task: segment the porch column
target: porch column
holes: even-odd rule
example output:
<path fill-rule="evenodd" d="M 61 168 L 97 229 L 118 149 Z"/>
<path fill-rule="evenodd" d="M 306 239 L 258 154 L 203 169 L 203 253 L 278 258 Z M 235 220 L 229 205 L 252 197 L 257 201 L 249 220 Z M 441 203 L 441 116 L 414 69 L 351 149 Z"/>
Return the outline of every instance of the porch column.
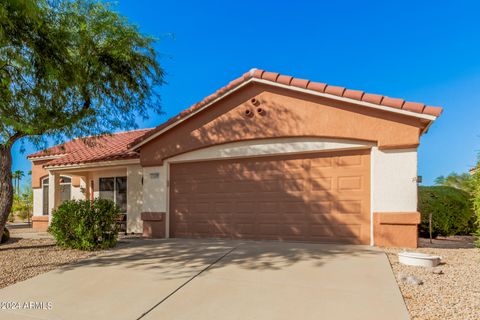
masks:
<path fill-rule="evenodd" d="M 57 208 L 59 204 L 60 198 L 60 174 L 49 171 L 49 196 L 48 194 L 49 200 L 49 206 L 48 210 L 49 216 L 49 225 L 50 225 L 52 218 L 52 214 L 53 210 Z"/>
<path fill-rule="evenodd" d="M 80 176 L 81 182 L 81 186 L 83 185 L 85 186 L 83 189 L 84 200 L 89 200 L 90 198 L 90 187 L 89 176 L 87 175 L 83 176 Z"/>

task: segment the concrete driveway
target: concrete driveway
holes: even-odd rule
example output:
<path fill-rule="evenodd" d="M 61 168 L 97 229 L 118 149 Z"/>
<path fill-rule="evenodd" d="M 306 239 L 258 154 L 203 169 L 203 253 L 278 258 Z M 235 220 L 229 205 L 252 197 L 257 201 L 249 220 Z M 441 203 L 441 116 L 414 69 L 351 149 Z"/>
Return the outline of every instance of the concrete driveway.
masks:
<path fill-rule="evenodd" d="M 408 319 L 408 313 L 385 254 L 380 250 L 365 246 L 271 242 L 204 240 L 129 240 L 113 250 L 94 258 L 50 272 L 0 290 L 0 302 L 14 302 L 13 306 L 21 305 L 23 309 L 7 310 L 0 307 L 0 319 L 189 319 L 242 319 Z M 24 302 L 43 302 L 44 309 L 39 309 L 40 303 L 28 309 L 24 308 Z"/>

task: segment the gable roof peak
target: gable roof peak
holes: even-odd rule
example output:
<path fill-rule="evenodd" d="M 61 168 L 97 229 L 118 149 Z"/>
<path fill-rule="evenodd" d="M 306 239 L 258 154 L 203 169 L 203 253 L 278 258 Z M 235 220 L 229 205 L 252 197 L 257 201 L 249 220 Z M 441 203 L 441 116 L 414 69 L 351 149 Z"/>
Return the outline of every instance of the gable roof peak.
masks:
<path fill-rule="evenodd" d="M 442 112 L 442 108 L 431 106 L 421 103 L 409 102 L 402 99 L 398 99 L 376 94 L 372 94 L 357 90 L 353 90 L 327 84 L 294 77 L 273 72 L 269 72 L 261 69 L 253 68 L 241 76 L 190 107 L 184 110 L 177 115 L 169 119 L 144 135 L 139 137 L 130 144 L 130 150 L 133 151 L 145 143 L 172 127 L 181 120 L 189 117 L 200 110 L 234 91 L 241 86 L 250 81 L 259 81 L 273 85 L 283 86 L 292 90 L 304 90 L 308 93 L 324 95 L 336 99 L 340 99 L 359 104 L 368 105 L 388 111 L 404 113 L 408 115 L 427 119 L 430 123 L 438 117 Z"/>

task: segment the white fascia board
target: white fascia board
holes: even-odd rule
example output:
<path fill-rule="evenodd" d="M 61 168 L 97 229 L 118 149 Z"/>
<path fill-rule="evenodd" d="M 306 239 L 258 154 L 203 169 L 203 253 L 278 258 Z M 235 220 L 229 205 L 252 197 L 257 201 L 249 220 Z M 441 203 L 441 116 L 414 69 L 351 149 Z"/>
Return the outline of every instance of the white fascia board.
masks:
<path fill-rule="evenodd" d="M 134 164 L 138 164 L 140 163 L 140 159 L 131 159 L 127 160 L 120 160 L 106 161 L 89 163 L 85 163 L 66 165 L 50 166 L 46 166 L 45 169 L 52 171 L 68 170 L 77 169 L 89 169 L 99 167 L 107 167 L 127 165 Z"/>
<path fill-rule="evenodd" d="M 334 95 L 315 91 L 308 89 L 281 84 L 282 83 L 271 82 L 267 80 L 259 79 L 254 78 L 254 81 L 265 84 L 279 87 L 313 95 L 354 104 L 360 105 L 371 108 L 400 114 L 410 116 L 427 120 L 433 121 L 437 119 L 434 115 L 422 114 L 406 110 L 380 105 L 358 100 Z"/>
<path fill-rule="evenodd" d="M 27 159 L 31 161 L 33 162 L 34 161 L 47 160 L 51 160 L 59 158 L 67 154 L 59 154 L 57 155 L 43 156 L 31 157 Z"/>

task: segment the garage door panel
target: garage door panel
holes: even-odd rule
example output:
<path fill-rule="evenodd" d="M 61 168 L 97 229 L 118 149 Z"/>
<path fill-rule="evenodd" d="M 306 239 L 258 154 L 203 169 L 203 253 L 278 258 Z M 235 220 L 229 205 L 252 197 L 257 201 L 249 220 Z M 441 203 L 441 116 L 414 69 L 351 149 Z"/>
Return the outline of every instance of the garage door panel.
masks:
<path fill-rule="evenodd" d="M 246 159 L 223 160 L 171 165 L 170 220 L 170 235 L 174 237 L 221 237 L 253 239 L 272 239 L 322 241 L 343 241 L 355 243 L 368 243 L 370 231 L 370 161 L 369 150 L 356 150 L 339 152 L 281 156 Z"/>
<path fill-rule="evenodd" d="M 231 233 L 231 224 L 230 222 L 226 222 L 222 223 L 215 221 L 210 224 L 211 228 L 211 232 L 213 236 L 218 237 L 230 237 Z"/>
<path fill-rule="evenodd" d="M 307 223 L 309 220 L 308 216 L 311 216 L 304 213 L 284 213 L 280 215 L 278 215 L 278 220 L 280 223 L 287 224 L 303 223 Z"/>
<path fill-rule="evenodd" d="M 284 224 L 280 226 L 280 234 L 282 239 L 289 240 L 303 240 L 308 233 L 308 226 L 305 224 Z"/>
<path fill-rule="evenodd" d="M 232 210 L 232 203 L 227 201 L 215 201 L 214 199 L 213 204 L 214 212 L 217 213 L 230 213 Z"/>
<path fill-rule="evenodd" d="M 302 201 L 288 201 L 284 203 L 283 210 L 284 213 L 293 214 L 305 214 L 307 209 L 304 202 Z"/>
<path fill-rule="evenodd" d="M 211 233 L 210 223 L 207 221 L 192 221 L 189 225 L 190 228 L 191 226 L 192 234 L 197 235 L 207 235 Z"/>
<path fill-rule="evenodd" d="M 177 235 L 179 236 L 184 235 L 188 235 L 188 232 L 189 228 L 188 223 L 181 221 L 177 221 L 176 223 L 175 230 Z"/>
<path fill-rule="evenodd" d="M 336 158 L 337 160 L 337 165 L 340 167 L 353 167 L 351 166 L 357 167 L 361 166 L 364 164 L 363 160 L 364 158 L 360 155 L 346 155 L 348 156 L 344 156 Z"/>
<path fill-rule="evenodd" d="M 233 238 L 248 239 L 254 239 L 256 234 L 255 225 L 255 224 L 251 222 L 249 223 L 234 223 L 233 236 Z"/>
<path fill-rule="evenodd" d="M 331 191 L 333 186 L 331 177 L 312 177 L 311 180 L 311 190 L 314 191 L 318 191 L 322 192 Z"/>
<path fill-rule="evenodd" d="M 336 217 L 335 217 L 330 214 L 311 214 L 307 216 L 307 218 L 311 225 L 317 225 L 332 224 L 337 222 L 337 221 Z"/>
<path fill-rule="evenodd" d="M 346 238 L 344 237 L 353 238 L 358 238 L 360 235 L 361 229 L 361 225 L 337 225 L 333 226 L 333 229 L 335 236 L 341 237 Z"/>
<path fill-rule="evenodd" d="M 344 214 L 357 214 L 361 215 L 365 210 L 364 208 L 365 206 L 362 200 L 342 200 L 336 202 L 336 209 L 337 213 Z"/>
<path fill-rule="evenodd" d="M 270 237 L 278 237 L 279 231 L 279 227 L 278 223 L 258 223 L 257 226 L 257 234 L 265 238 Z"/>
<path fill-rule="evenodd" d="M 276 224 L 282 221 L 283 219 L 283 217 L 276 212 L 274 213 L 259 213 L 255 215 L 255 221 L 258 223 L 274 223 Z"/>
<path fill-rule="evenodd" d="M 310 213 L 313 214 L 329 214 L 333 213 L 334 205 L 333 201 L 331 200 L 327 200 L 323 201 L 311 201 L 310 204 Z"/>
<path fill-rule="evenodd" d="M 258 202 L 258 210 L 259 214 L 264 213 L 271 213 L 276 214 L 279 210 L 279 203 L 276 201 L 264 201 L 262 198 L 262 200 Z"/>
<path fill-rule="evenodd" d="M 340 191 L 349 190 L 353 191 L 357 190 L 359 191 L 363 191 L 363 177 L 361 176 L 343 176 L 338 178 L 338 190 Z"/>
<path fill-rule="evenodd" d="M 333 168 L 334 164 L 335 158 L 329 157 L 318 157 L 320 158 L 312 159 L 311 159 L 309 163 L 311 168 L 313 169 L 317 168 L 321 168 L 324 170 L 327 168 Z"/>
<path fill-rule="evenodd" d="M 282 184 L 281 180 L 275 179 L 276 180 L 269 179 L 271 180 L 263 180 L 262 182 L 258 184 L 259 186 L 258 192 L 280 192 L 282 189 L 283 184 Z"/>
<path fill-rule="evenodd" d="M 191 184 L 187 183 L 179 182 L 175 182 L 177 183 L 172 184 L 172 191 L 177 194 L 193 194 L 191 193 L 195 191 L 195 186 Z"/>
<path fill-rule="evenodd" d="M 245 213 L 253 213 L 254 211 L 255 203 L 246 200 L 244 201 L 240 201 L 235 203 L 234 212 L 238 214 Z"/>
<path fill-rule="evenodd" d="M 302 179 L 289 179 L 283 180 L 283 190 L 285 190 L 287 192 L 297 192 L 304 191 L 305 189 L 305 181 L 302 177 Z"/>
<path fill-rule="evenodd" d="M 333 237 L 334 235 L 334 231 L 332 226 L 331 225 L 321 224 L 319 225 L 312 225 L 310 228 L 310 236 L 313 237 Z"/>
<path fill-rule="evenodd" d="M 175 216 L 177 223 L 186 223 L 191 220 L 191 219 L 190 215 L 182 213 L 178 213 L 178 211 Z"/>

